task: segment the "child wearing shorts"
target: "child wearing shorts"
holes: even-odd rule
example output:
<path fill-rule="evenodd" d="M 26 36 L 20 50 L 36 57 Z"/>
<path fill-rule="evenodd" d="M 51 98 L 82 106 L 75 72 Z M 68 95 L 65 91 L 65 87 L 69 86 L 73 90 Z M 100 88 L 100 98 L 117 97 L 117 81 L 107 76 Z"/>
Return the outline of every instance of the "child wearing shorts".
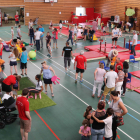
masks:
<path fill-rule="evenodd" d="M 19 87 L 20 87 L 19 81 L 16 80 L 16 83 L 12 86 L 13 96 L 14 99 L 17 99 L 18 95 L 17 91 L 18 92 L 19 91 Z"/>
<path fill-rule="evenodd" d="M 74 37 L 74 45 L 76 45 L 77 39 L 77 34 L 75 32 Z"/>

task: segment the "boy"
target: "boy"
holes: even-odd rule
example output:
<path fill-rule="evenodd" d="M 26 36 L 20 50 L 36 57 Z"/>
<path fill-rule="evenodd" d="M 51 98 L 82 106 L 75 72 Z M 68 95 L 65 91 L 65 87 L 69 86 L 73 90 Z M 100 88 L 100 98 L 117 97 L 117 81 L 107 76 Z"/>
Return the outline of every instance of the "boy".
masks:
<path fill-rule="evenodd" d="M 103 120 L 101 120 L 97 119 L 94 115 L 92 117 L 99 123 L 105 123 L 105 135 L 104 133 L 105 140 L 111 140 L 112 134 L 112 116 L 114 112 L 112 108 L 108 108 L 106 112 L 107 116 L 107 118 Z"/>

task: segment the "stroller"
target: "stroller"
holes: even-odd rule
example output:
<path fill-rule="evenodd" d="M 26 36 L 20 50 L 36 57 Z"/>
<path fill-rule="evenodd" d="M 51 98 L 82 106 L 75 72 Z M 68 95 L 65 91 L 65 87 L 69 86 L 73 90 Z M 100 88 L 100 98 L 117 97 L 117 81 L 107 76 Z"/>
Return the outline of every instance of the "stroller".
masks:
<path fill-rule="evenodd" d="M 37 17 L 34 22 L 34 25 L 37 25 L 38 23 L 38 21 L 39 17 Z"/>

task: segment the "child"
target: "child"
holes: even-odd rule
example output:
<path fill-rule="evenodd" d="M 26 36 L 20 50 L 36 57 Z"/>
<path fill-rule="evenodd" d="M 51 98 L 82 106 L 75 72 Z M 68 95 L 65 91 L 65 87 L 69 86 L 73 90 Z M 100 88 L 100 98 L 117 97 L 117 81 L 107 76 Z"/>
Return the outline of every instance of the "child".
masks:
<path fill-rule="evenodd" d="M 127 22 L 125 20 L 123 28 L 124 32 L 126 32 L 126 24 Z"/>
<path fill-rule="evenodd" d="M 76 45 L 77 39 L 77 34 L 75 32 L 74 37 L 74 45 Z"/>
<path fill-rule="evenodd" d="M 49 32 L 47 32 L 46 39 L 46 46 L 48 50 L 49 54 L 46 56 L 50 56 L 50 58 L 52 58 L 51 47 L 51 37 Z"/>
<path fill-rule="evenodd" d="M 2 78 L 2 67 L 5 62 L 4 60 L 0 59 L 0 78 Z"/>
<path fill-rule="evenodd" d="M 137 27 L 138 27 L 137 24 L 137 17 L 134 18 L 134 22 L 136 26 Z"/>
<path fill-rule="evenodd" d="M 3 46 L 2 39 L 0 37 L 0 59 L 2 59 Z"/>
<path fill-rule="evenodd" d="M 53 29 L 53 24 L 51 19 L 49 29 L 53 30 L 51 29 Z"/>
<path fill-rule="evenodd" d="M 122 37 L 122 31 L 120 27 L 119 32 L 119 37 Z"/>
<path fill-rule="evenodd" d="M 113 30 L 114 26 L 113 22 L 111 25 L 111 29 Z"/>
<path fill-rule="evenodd" d="M 116 56 L 114 56 L 111 60 L 111 65 L 113 65 L 114 67 L 116 60 Z"/>
<path fill-rule="evenodd" d="M 12 40 L 14 37 L 14 32 L 13 27 L 12 25 L 11 30 Z"/>
<path fill-rule="evenodd" d="M 104 24 L 102 20 L 101 27 L 102 30 Z"/>
<path fill-rule="evenodd" d="M 41 98 L 41 93 L 43 90 L 43 85 L 41 80 L 41 76 L 42 75 L 38 74 L 35 76 L 35 80 L 37 81 L 36 87 L 31 87 L 27 88 L 29 89 L 29 92 L 35 93 L 35 99 L 37 99 L 37 95 L 39 95 L 40 100 Z"/>
<path fill-rule="evenodd" d="M 62 23 L 60 21 L 59 25 L 60 29 L 60 34 L 61 34 L 62 27 Z M 60 36 L 61 36 L 62 35 L 60 35 Z"/>
<path fill-rule="evenodd" d="M 83 37 L 83 27 L 81 27 L 81 34 Z"/>
<path fill-rule="evenodd" d="M 103 35 L 106 34 L 106 28 L 103 24 Z"/>
<path fill-rule="evenodd" d="M 89 121 L 86 119 L 84 119 L 82 123 L 83 126 L 80 127 L 79 134 L 81 134 L 81 140 L 90 140 L 90 137 L 89 137 L 91 134 L 91 128 L 89 126 Z"/>
<path fill-rule="evenodd" d="M 109 33 L 109 22 L 107 22 L 107 27 L 106 29 Z"/>

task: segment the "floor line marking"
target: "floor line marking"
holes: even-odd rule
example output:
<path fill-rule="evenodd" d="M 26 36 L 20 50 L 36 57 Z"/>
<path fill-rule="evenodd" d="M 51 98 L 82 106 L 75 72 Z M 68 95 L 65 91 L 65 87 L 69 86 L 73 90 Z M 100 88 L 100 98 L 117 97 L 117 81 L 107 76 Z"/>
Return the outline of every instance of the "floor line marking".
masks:
<path fill-rule="evenodd" d="M 86 105 L 89 106 L 88 104 L 79 97 L 72 92 L 61 84 L 59 84 L 59 85 L 69 92 L 78 99 Z M 134 140 L 134 139 L 122 130 L 119 128 L 118 128 L 120 131 L 132 140 Z M 30 64 L 31 63 L 39 69 L 41 70 L 38 66 L 29 60 Z M 96 110 L 94 108 L 91 109 Z"/>

